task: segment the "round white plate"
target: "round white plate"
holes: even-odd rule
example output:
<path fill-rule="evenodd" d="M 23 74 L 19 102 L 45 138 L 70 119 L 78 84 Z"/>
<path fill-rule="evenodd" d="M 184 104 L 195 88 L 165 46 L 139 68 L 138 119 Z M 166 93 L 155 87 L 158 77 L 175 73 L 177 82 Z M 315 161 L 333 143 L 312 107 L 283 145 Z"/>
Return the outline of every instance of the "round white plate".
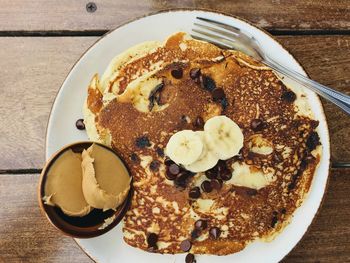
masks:
<path fill-rule="evenodd" d="M 88 139 L 86 133 L 75 128 L 75 121 L 82 117 L 82 106 L 85 99 L 88 84 L 93 75 L 97 72 L 101 75 L 108 64 L 115 56 L 130 47 L 141 42 L 151 40 L 163 40 L 172 33 L 179 31 L 190 32 L 196 16 L 202 16 L 233 25 L 249 33 L 259 40 L 266 52 L 279 62 L 305 75 L 303 69 L 296 61 L 279 43 L 266 33 L 248 23 L 236 18 L 214 12 L 202 11 L 179 10 L 164 12 L 144 17 L 123 25 L 103 37 L 88 50 L 75 65 L 64 82 L 55 100 L 48 125 L 46 141 L 46 160 L 57 150 L 68 143 Z M 198 263 L 213 262 L 277 262 L 287 255 L 303 236 L 311 223 L 320 205 L 327 183 L 330 156 L 328 128 L 319 98 L 310 91 L 306 91 L 313 111 L 316 117 L 320 121 L 319 128 L 319 133 L 323 147 L 323 155 L 308 196 L 302 205 L 295 213 L 291 222 L 280 235 L 270 243 L 265 243 L 257 241 L 249 245 L 241 252 L 226 256 L 196 256 Z M 185 254 L 175 255 L 162 255 L 145 252 L 127 245 L 122 239 L 121 224 L 109 232 L 97 238 L 76 240 L 81 247 L 90 257 L 99 262 L 184 262 Z M 293 86 L 299 86 L 295 82 Z"/>

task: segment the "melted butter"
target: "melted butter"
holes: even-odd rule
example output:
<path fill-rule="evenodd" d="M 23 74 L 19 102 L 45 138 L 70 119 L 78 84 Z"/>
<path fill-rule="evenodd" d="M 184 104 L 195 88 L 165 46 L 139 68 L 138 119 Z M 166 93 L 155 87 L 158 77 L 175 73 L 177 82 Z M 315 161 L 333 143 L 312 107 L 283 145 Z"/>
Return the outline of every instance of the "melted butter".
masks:
<path fill-rule="evenodd" d="M 45 195 L 44 199 L 46 204 L 60 207 L 64 213 L 70 216 L 84 216 L 90 212 L 91 208 L 86 201 L 83 194 L 81 181 L 82 181 L 81 156 L 69 149 L 60 155 L 52 165 L 48 172 L 45 187 Z"/>

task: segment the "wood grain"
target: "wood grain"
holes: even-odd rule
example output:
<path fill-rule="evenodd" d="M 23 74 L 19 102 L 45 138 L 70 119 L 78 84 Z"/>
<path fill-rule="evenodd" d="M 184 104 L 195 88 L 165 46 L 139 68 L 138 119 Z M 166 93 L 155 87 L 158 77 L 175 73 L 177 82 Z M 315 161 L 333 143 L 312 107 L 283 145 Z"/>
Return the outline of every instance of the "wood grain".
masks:
<path fill-rule="evenodd" d="M 46 124 L 53 100 L 60 86 L 73 64 L 80 56 L 97 38 L 93 37 L 53 37 L 49 38 L 33 37 L 25 37 L 23 38 L 0 38 L 0 46 L 7 48 L 0 49 L 0 67 L 2 71 L 0 78 L 1 83 L 0 88 L 0 143 L 2 151 L 2 158 L 0 158 L 0 170 L 13 169 L 41 168 L 44 162 L 44 148 Z M 349 50 L 350 36 L 302 36 L 296 37 L 285 36 L 278 38 L 304 66 L 311 77 L 320 82 L 345 92 L 350 92 L 350 54 Z M 328 119 L 332 142 L 332 159 L 337 162 L 344 161 L 350 161 L 350 139 L 348 135 L 350 131 L 350 118 L 335 107 L 326 103 L 325 108 Z"/>
<path fill-rule="evenodd" d="M 23 175 L 0 175 L 0 257 L 0 262 L 36 262 L 89 262 L 88 257 L 83 253 L 72 239 L 64 236 L 52 227 L 41 213 L 37 201 L 36 191 L 38 179 L 38 175 L 33 175 L 25 174 Z"/>
<path fill-rule="evenodd" d="M 89 258 L 81 251 L 72 239 L 65 237 L 50 225 L 39 210 L 36 195 L 36 190 L 38 175 L 5 175 L 0 175 L 0 255 L 0 262 L 90 262 Z M 350 169 L 332 170 L 330 177 L 329 189 L 325 197 L 323 205 L 318 215 L 304 238 L 292 252 L 282 262 L 302 263 L 307 262 L 348 262 L 350 258 L 350 199 L 348 193 L 350 186 Z"/>
<path fill-rule="evenodd" d="M 97 38 L 0 38 L 0 46 L 8 48 L 0 50 L 0 67 L 2 71 L 0 78 L 1 85 L 0 88 L 0 135 L 0 142 L 3 157 L 0 161 L 0 169 L 42 168 L 44 161 L 44 154 L 45 134 L 48 118 L 52 103 L 59 88 L 71 68 L 75 62 L 80 56 Z"/>
<path fill-rule="evenodd" d="M 74 31 L 108 30 L 123 22 L 148 13 L 171 8 L 208 8 L 238 16 L 249 20 L 264 28 L 274 30 L 350 30 L 350 6 L 347 0 L 318 1 L 308 0 L 299 1 L 285 0 L 268 0 L 252 1 L 238 0 L 234 1 L 226 0 L 219 1 L 213 0 L 176 0 L 172 1 L 154 0 L 139 1 L 135 0 L 115 0 L 95 1 L 97 5 L 97 11 L 93 13 L 88 13 L 85 8 L 87 0 L 62 0 L 58 2 L 51 0 L 29 0 L 24 2 L 20 0 L 1 1 L 0 18 L 1 31 L 43 31 L 52 30 L 59 31 L 63 30 Z"/>

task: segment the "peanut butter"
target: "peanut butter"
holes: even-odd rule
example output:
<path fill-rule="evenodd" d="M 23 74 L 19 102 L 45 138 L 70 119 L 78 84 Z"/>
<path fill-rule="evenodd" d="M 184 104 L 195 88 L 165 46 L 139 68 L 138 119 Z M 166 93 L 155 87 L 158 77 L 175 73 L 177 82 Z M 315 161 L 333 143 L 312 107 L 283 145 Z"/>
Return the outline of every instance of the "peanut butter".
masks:
<path fill-rule="evenodd" d="M 74 153 L 71 149 L 64 151 L 54 162 L 48 172 L 45 187 L 45 195 L 43 198 L 44 203 L 48 205 L 60 207 L 65 214 L 71 216 L 85 216 L 94 208 L 106 210 L 111 209 L 115 209 L 123 203 L 129 191 L 131 179 L 126 168 L 120 159 L 110 151 L 96 144 L 92 144 L 87 150 L 84 150 L 82 154 L 78 153 Z"/>
<path fill-rule="evenodd" d="M 82 168 L 83 172 L 82 187 L 84 196 L 89 205 L 93 207 L 105 210 L 112 209 L 116 209 L 125 199 L 130 188 L 130 178 L 127 169 L 118 157 L 97 144 L 94 144 L 86 150 L 83 151 L 82 156 Z"/>
<path fill-rule="evenodd" d="M 46 205 L 59 206 L 64 213 L 70 216 L 83 216 L 89 213 L 91 209 L 90 205 L 86 201 L 84 197 L 81 184 L 82 180 L 81 155 L 70 150 L 67 150 L 58 157 L 49 169 L 45 185 L 45 195 L 44 200 Z"/>

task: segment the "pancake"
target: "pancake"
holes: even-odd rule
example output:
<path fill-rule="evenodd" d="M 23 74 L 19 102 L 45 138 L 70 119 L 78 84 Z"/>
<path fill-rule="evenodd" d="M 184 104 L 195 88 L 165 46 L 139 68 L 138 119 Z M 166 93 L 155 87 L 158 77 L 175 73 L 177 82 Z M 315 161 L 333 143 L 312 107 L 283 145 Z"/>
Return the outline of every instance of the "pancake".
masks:
<path fill-rule="evenodd" d="M 100 82 L 98 75 L 94 76 L 88 88 L 88 95 L 83 111 L 89 139 L 111 146 L 126 162 L 133 177 L 134 194 L 131 206 L 124 219 L 123 233 L 125 242 L 134 247 L 157 253 L 182 253 L 181 241 L 192 240 L 191 253 L 223 255 L 238 252 L 255 240 L 271 241 L 288 223 L 293 213 L 306 197 L 322 153 L 322 149 L 317 132 L 318 121 L 314 119 L 307 97 L 302 90 L 286 86 L 274 72 L 259 62 L 238 51 L 223 50 L 209 43 L 192 39 L 184 33 L 180 32 L 169 37 L 164 43 L 154 42 L 131 49 L 112 61 Z M 189 198 L 189 191 L 210 177 L 206 171 L 194 174 L 183 170 L 181 179 L 169 180 L 166 173 L 168 161 L 163 151 L 170 137 L 180 130 L 202 130 L 199 119 L 206 121 L 216 115 L 225 115 L 238 124 L 244 136 L 244 143 L 239 155 L 219 163 L 210 172 L 218 174 L 221 166 L 230 171 L 230 177 L 217 181 L 223 185 L 207 193 L 202 191 L 199 198 Z M 194 231 L 195 222 L 200 219 L 206 220 L 208 228 Z M 150 245 L 146 238 L 153 232 L 159 237 L 156 245 Z M 216 98 L 212 90 L 222 88 L 225 97 Z"/>

